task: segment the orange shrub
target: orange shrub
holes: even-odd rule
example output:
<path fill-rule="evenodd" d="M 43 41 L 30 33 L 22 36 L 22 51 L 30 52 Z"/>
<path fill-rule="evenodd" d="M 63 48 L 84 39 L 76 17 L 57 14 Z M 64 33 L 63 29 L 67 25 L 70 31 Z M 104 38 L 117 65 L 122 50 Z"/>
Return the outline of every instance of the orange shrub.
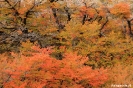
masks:
<path fill-rule="evenodd" d="M 115 15 L 117 16 L 128 17 L 126 18 L 130 17 L 131 11 L 130 13 L 130 8 L 129 4 L 121 2 L 121 3 L 116 4 L 113 8 L 111 8 L 110 12 Z"/>
<path fill-rule="evenodd" d="M 2 75 L 0 78 L 1 82 L 1 86 L 2 86 L 5 88 L 40 88 L 44 87 L 49 88 L 55 87 L 53 88 L 85 88 L 90 86 L 97 87 L 103 84 L 104 84 L 107 79 L 107 77 L 106 70 L 102 69 L 97 69 L 93 70 L 91 67 L 87 66 L 84 65 L 84 64 L 88 59 L 88 58 L 80 56 L 76 56 L 78 55 L 75 53 L 66 53 L 64 56 L 63 60 L 58 60 L 54 58 L 50 57 L 51 50 L 49 48 L 39 49 L 38 47 L 34 47 L 34 51 L 32 51 L 31 56 L 27 57 L 23 55 L 22 55 L 19 57 L 17 57 L 17 55 L 13 53 L 12 54 L 14 58 L 13 61 L 8 62 L 8 59 L 7 59 L 3 57 L 5 59 L 0 59 L 1 60 L 1 64 L 0 65 L 3 65 L 1 69 L 2 69 L 0 73 Z"/>

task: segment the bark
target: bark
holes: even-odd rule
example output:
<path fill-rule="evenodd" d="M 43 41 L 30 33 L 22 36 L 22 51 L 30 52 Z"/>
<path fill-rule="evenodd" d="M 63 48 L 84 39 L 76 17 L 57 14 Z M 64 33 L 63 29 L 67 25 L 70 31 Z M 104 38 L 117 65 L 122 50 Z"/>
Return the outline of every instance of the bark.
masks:
<path fill-rule="evenodd" d="M 66 12 L 67 16 L 67 24 L 71 19 L 71 13 L 69 13 L 69 8 L 65 7 L 67 8 L 64 8 Z"/>
<path fill-rule="evenodd" d="M 99 33 L 99 37 L 102 37 L 103 36 L 102 31 L 102 30 L 104 27 L 108 22 L 108 17 L 106 17 L 106 20 L 103 24 L 99 30 L 100 32 Z"/>
<path fill-rule="evenodd" d="M 127 20 L 128 28 L 127 27 L 127 32 L 126 33 L 130 36 L 132 36 L 133 34 L 132 34 L 131 21 L 129 20 Z"/>

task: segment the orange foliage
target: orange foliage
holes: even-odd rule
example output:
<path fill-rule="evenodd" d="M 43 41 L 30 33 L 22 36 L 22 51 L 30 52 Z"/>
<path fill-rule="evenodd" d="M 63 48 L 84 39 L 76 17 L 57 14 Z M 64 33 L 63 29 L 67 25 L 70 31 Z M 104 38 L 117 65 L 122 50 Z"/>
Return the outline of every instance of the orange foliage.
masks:
<path fill-rule="evenodd" d="M 121 3 L 116 4 L 113 8 L 110 9 L 110 12 L 115 15 L 120 16 L 122 15 L 124 17 L 128 17 L 126 18 L 130 17 L 130 12 L 131 14 L 130 9 L 130 8 L 129 4 L 121 2 Z"/>
<path fill-rule="evenodd" d="M 64 56 L 63 60 L 58 60 L 49 56 L 50 53 L 52 52 L 50 48 L 39 49 L 38 47 L 32 47 L 33 50 L 31 54 L 33 55 L 28 57 L 21 55 L 21 57 L 20 58 L 16 58 L 16 56 L 12 52 L 13 57 L 14 55 L 15 57 L 12 62 L 6 62 L 7 60 L 7 59 L 3 57 L 4 59 L 3 63 L 1 60 L 1 65 L 4 65 L 5 62 L 7 66 L 3 67 L 0 73 L 1 74 L 5 75 L 1 77 L 0 76 L 0 80 L 4 80 L 2 81 L 2 85 L 5 87 L 3 88 L 40 88 L 44 87 L 53 88 L 51 87 L 57 88 L 61 87 L 62 88 L 74 87 L 75 88 L 86 88 L 88 85 L 91 86 L 97 87 L 104 83 L 107 79 L 107 77 L 106 70 L 102 69 L 97 69 L 93 70 L 91 67 L 87 66 L 84 65 L 84 64 L 88 59 L 88 58 L 80 56 L 76 56 L 78 55 L 75 53 L 66 53 Z"/>
<path fill-rule="evenodd" d="M 94 17 L 96 13 L 95 9 L 91 8 L 89 8 L 87 9 L 87 13 L 91 19 L 92 18 Z"/>
<path fill-rule="evenodd" d="M 78 9 L 83 12 L 86 11 L 87 11 L 87 7 L 85 6 L 83 6 Z"/>
<path fill-rule="evenodd" d="M 22 8 L 18 10 L 19 13 L 23 15 L 23 13 L 24 15 L 27 10 L 27 8 Z"/>
<path fill-rule="evenodd" d="M 106 7 L 105 6 L 101 6 L 99 9 L 99 16 L 105 17 L 107 13 L 106 11 Z"/>
<path fill-rule="evenodd" d="M 79 8 L 80 13 L 81 15 L 85 15 L 87 12 L 87 7 L 85 6 L 83 6 Z"/>
<path fill-rule="evenodd" d="M 89 16 L 91 18 L 93 18 L 94 17 L 96 13 L 95 9 L 91 8 L 87 8 L 86 6 L 83 6 L 79 8 L 79 9 L 81 13 L 79 14 L 85 15 L 85 14 Z"/>

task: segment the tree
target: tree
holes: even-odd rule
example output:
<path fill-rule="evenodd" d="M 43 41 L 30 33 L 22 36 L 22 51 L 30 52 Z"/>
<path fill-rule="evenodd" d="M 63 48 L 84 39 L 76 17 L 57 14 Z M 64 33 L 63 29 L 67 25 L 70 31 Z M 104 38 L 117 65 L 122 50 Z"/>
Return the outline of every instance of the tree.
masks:
<path fill-rule="evenodd" d="M 63 60 L 58 60 L 49 56 L 51 52 L 52 52 L 50 48 L 45 48 L 41 49 L 35 46 L 31 48 L 34 50 L 31 53 L 27 52 L 31 55 L 29 56 L 25 57 L 22 53 L 21 57 L 11 51 L 12 60 L 8 58 L 5 57 L 5 58 L 1 55 L 4 58 L 0 60 L 2 62 L 0 66 L 1 68 L 1 73 L 0 71 L 1 77 L 0 75 L 1 84 L 1 88 L 3 87 L 5 88 L 16 87 L 14 88 L 19 87 L 23 88 L 28 87 L 34 88 L 38 87 L 40 88 L 45 87 L 47 88 L 52 87 L 56 88 L 57 87 L 74 87 L 79 88 L 84 87 L 82 88 L 91 87 L 93 86 L 96 87 L 100 86 L 106 82 L 107 78 L 106 70 L 102 68 L 93 70 L 91 67 L 87 66 L 84 65 L 84 64 L 88 59 L 87 57 L 77 56 L 76 53 L 66 53 L 64 56 Z M 6 65 L 4 68 L 3 66 L 6 64 Z"/>
<path fill-rule="evenodd" d="M 132 19 L 129 20 L 131 14 L 130 7 L 128 3 L 123 3 L 125 2 L 121 3 L 123 2 L 117 4 L 112 8 L 110 9 L 112 10 L 110 10 L 112 14 L 114 14 L 116 16 L 126 20 L 127 24 L 127 28 L 125 28 L 126 32 L 127 35 L 132 36 L 131 23 Z"/>

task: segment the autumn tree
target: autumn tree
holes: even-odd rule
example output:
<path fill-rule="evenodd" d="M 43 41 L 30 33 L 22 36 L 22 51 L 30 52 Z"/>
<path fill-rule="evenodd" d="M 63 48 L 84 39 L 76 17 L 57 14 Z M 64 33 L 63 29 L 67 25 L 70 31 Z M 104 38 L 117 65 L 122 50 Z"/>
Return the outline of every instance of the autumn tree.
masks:
<path fill-rule="evenodd" d="M 84 64 L 88 59 L 87 57 L 77 56 L 76 53 L 66 53 L 64 56 L 63 60 L 58 60 L 49 56 L 51 52 L 52 52 L 50 48 L 45 48 L 41 49 L 37 47 L 33 46 L 35 47 L 32 47 L 32 52 L 28 53 L 31 55 L 29 56 L 24 56 L 22 52 L 21 55 L 18 55 L 12 52 L 11 53 L 12 59 L 10 58 L 8 58 L 3 55 L 1 55 L 2 58 L 0 59 L 1 63 L 0 68 L 1 68 L 0 77 L 0 86 L 5 88 L 16 87 L 14 88 L 19 87 L 23 88 L 28 87 L 34 88 L 39 87 L 39 88 L 46 87 L 46 88 L 53 87 L 57 88 L 60 87 L 70 87 L 68 88 L 74 87 L 78 88 L 95 87 L 101 86 L 103 84 L 107 81 L 107 77 L 106 70 L 102 68 L 93 70 L 91 67 L 87 66 L 84 65 Z M 3 65 L 7 64 L 6 65 L 6 66 Z"/>
<path fill-rule="evenodd" d="M 49 15 L 46 15 L 46 12 L 47 14 L 49 9 L 48 9 L 51 5 L 50 3 L 45 1 L 46 0 L 35 1 L 37 0 L 29 0 L 25 1 L 19 0 L 2 0 L 1 2 L 0 0 L 1 5 L 1 9 L 0 10 L 1 14 L 0 21 L 1 29 L 0 27 L 1 35 L 1 47 L 5 47 L 3 49 L 7 50 L 7 48 L 10 50 L 13 50 L 10 48 L 11 46 L 16 47 L 17 45 L 17 47 L 21 45 L 21 41 L 25 41 L 29 39 L 32 42 L 38 41 L 40 43 L 41 40 L 42 42 L 42 38 L 48 33 L 51 33 L 56 31 L 58 29 L 54 28 L 56 26 L 53 19 L 54 18 L 51 14 L 51 12 L 49 12 Z M 47 39 L 49 38 L 43 40 L 51 41 Z M 53 33 L 52 35 L 49 36 L 53 36 Z M 8 47 L 6 46 L 10 46 Z M 46 22 L 47 21 L 49 22 Z"/>
<path fill-rule="evenodd" d="M 106 62 L 112 61 L 112 56 L 114 59 L 116 55 L 120 56 L 122 51 L 124 52 L 124 50 L 128 50 L 128 48 L 132 48 L 130 42 L 132 41 L 127 39 L 125 35 L 132 35 L 132 28 L 131 24 L 132 24 L 131 10 L 132 10 L 131 6 L 129 2 L 120 2 L 116 3 L 117 1 L 114 2 L 105 0 L 96 1 L 82 0 L 79 2 L 75 0 L 65 1 L 67 0 L 46 0 L 48 1 L 42 0 L 37 1 L 35 0 L 30 0 L 32 1 L 26 0 L 25 1 L 19 0 L 20 1 L 14 0 L 2 0 L 1 3 L 1 7 L 0 11 L 1 13 L 0 23 L 1 27 L 0 30 L 1 38 L 0 36 L 1 41 L 0 44 L 1 42 L 0 48 L 1 46 L 1 52 L 4 52 L 4 49 L 9 51 L 15 49 L 14 51 L 18 51 L 20 52 L 23 46 L 24 42 L 28 42 L 27 46 L 28 44 L 29 46 L 31 41 L 35 44 L 37 44 L 41 47 L 54 46 L 55 51 L 52 55 L 58 58 L 58 59 L 62 59 L 63 57 L 63 53 L 67 52 L 72 51 L 72 52 L 77 51 L 78 54 L 86 56 L 93 58 L 94 56 L 94 61 L 98 62 L 96 59 L 100 59 L 99 64 L 95 67 L 100 67 L 103 62 L 100 62 L 102 57 Z M 111 50 L 114 44 L 117 51 Z M 109 61 L 104 59 L 109 55 Z M 129 46 L 126 46 L 126 44 L 130 44 Z M 17 49 L 18 45 L 19 46 L 21 47 Z M 122 50 L 121 47 L 125 47 Z M 122 44 L 119 46 L 117 45 Z M 120 42 L 123 41 L 122 43 Z"/>
<path fill-rule="evenodd" d="M 126 28 L 125 26 L 126 33 L 127 35 L 132 36 L 132 32 L 131 23 L 132 19 L 130 18 L 131 14 L 130 8 L 131 9 L 129 4 L 124 2 L 122 2 L 115 5 L 115 6 L 111 8 L 110 12 L 116 16 L 122 19 L 123 21 L 124 19 L 127 23 Z"/>
<path fill-rule="evenodd" d="M 133 49 L 132 32 L 132 24 L 133 20 L 132 13 L 133 7 L 130 0 L 73 0 L 1 0 L 0 3 L 0 52 L 8 51 L 7 56 L 1 55 L 0 59 L 1 63 L 0 67 L 2 70 L 0 73 L 0 85 L 3 87 L 9 88 L 9 85 L 13 87 L 47 87 L 74 87 L 78 88 L 95 87 L 104 87 L 104 83 L 107 79 L 103 67 L 108 68 L 113 66 L 118 67 L 114 64 L 120 62 L 125 65 L 129 65 L 132 64 L 133 54 L 132 47 Z M 53 52 L 47 48 L 45 48 L 52 45 Z M 32 50 L 34 44 L 41 48 L 35 47 Z M 110 77 L 111 82 L 116 80 L 112 80 L 113 77 Z M 11 51 L 19 52 L 20 53 L 9 52 Z M 110 73 L 114 75 L 116 74 Z M 110 70 L 116 70 L 112 69 Z"/>

